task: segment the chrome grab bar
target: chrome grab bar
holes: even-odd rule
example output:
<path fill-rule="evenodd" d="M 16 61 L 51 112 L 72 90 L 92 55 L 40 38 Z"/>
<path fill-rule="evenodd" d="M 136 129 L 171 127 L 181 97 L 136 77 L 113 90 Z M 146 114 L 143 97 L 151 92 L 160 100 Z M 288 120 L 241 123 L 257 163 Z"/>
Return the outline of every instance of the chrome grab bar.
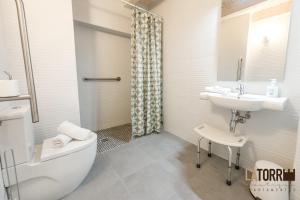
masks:
<path fill-rule="evenodd" d="M 39 117 L 38 110 L 36 95 L 34 79 L 32 65 L 31 55 L 29 42 L 27 26 L 24 4 L 22 0 L 15 0 L 17 11 L 19 27 L 20 31 L 20 35 L 22 47 L 23 56 L 26 74 L 26 78 L 28 90 L 28 92 L 30 96 L 30 102 L 32 118 L 32 122 L 35 123 L 39 121 Z"/>
<path fill-rule="evenodd" d="M 118 77 L 114 78 L 84 78 L 81 80 L 86 81 L 121 81 L 121 77 Z"/>
<path fill-rule="evenodd" d="M 19 95 L 21 96 L 11 97 L 0 97 L 0 102 L 11 101 L 26 100 L 30 100 L 31 99 L 30 95 Z"/>

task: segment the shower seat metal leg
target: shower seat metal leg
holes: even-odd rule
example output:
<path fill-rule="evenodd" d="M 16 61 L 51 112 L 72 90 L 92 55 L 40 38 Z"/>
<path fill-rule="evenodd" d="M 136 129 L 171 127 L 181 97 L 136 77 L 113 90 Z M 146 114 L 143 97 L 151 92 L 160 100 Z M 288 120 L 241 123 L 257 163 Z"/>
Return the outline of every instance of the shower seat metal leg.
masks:
<path fill-rule="evenodd" d="M 240 168 L 239 161 L 240 163 L 240 148 L 238 148 L 237 153 L 236 160 L 235 169 L 239 170 Z"/>
<path fill-rule="evenodd" d="M 227 177 L 226 184 L 230 186 L 231 184 L 231 178 L 232 164 L 232 150 L 230 146 L 228 146 L 228 152 L 229 150 L 228 159 L 228 173 Z"/>
<path fill-rule="evenodd" d="M 197 162 L 196 167 L 199 168 L 201 167 L 201 162 L 200 158 L 201 150 L 201 140 L 204 138 L 202 137 L 198 139 L 197 150 Z"/>
<path fill-rule="evenodd" d="M 212 142 L 210 140 L 209 142 L 208 155 L 208 157 L 212 157 L 212 149 L 211 151 L 212 146 Z"/>

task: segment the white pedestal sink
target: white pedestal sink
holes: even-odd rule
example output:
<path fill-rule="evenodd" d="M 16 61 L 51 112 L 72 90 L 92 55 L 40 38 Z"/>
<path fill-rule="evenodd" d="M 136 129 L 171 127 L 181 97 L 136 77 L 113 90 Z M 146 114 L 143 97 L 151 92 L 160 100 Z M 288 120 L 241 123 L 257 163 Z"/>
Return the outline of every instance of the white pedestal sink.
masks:
<path fill-rule="evenodd" d="M 277 98 L 273 98 L 262 95 L 258 95 L 250 94 L 239 95 L 238 93 L 234 93 L 222 94 L 207 92 L 202 92 L 204 93 L 200 93 L 201 99 L 208 100 L 212 102 L 214 104 L 220 107 L 227 108 L 232 110 L 245 111 L 257 111 L 265 109 L 270 110 L 280 111 L 284 110 L 287 100 L 287 98 L 283 97 Z"/>

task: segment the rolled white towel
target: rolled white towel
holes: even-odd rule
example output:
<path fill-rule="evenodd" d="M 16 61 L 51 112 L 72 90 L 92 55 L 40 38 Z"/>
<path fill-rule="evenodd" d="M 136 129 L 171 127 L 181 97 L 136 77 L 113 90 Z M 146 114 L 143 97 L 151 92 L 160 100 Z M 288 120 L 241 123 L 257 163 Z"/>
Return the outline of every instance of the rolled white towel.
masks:
<path fill-rule="evenodd" d="M 87 129 L 82 128 L 70 122 L 66 121 L 61 124 L 60 125 L 57 130 L 61 133 L 66 135 L 74 139 L 79 140 L 88 140 L 91 135 L 91 131 Z"/>
<path fill-rule="evenodd" d="M 72 139 L 72 138 L 68 136 L 63 134 L 60 134 L 55 137 L 51 139 L 53 140 L 51 142 L 53 146 L 53 148 L 61 148 L 67 145 Z"/>

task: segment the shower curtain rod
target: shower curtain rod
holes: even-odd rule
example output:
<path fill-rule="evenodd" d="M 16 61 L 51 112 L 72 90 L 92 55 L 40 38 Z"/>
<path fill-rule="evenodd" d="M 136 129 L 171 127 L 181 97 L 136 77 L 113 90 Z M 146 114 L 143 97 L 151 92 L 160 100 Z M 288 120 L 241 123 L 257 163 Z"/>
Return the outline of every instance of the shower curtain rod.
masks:
<path fill-rule="evenodd" d="M 162 20 L 163 20 L 163 17 L 157 14 L 147 10 L 143 8 L 129 2 L 125 0 L 122 0 L 120 1 L 132 7 L 136 8 L 140 10 L 148 13 L 158 17 Z"/>

